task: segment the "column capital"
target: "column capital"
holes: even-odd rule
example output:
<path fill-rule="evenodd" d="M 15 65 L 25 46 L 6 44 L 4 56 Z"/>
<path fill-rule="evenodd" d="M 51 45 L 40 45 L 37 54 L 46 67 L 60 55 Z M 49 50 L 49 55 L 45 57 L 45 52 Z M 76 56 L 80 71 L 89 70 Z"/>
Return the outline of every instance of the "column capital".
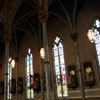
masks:
<path fill-rule="evenodd" d="M 38 14 L 38 17 L 42 24 L 47 22 L 48 16 L 48 11 L 42 10 L 44 11 L 40 11 Z"/>
<path fill-rule="evenodd" d="M 73 33 L 70 35 L 73 41 L 77 41 L 78 33 Z"/>
<path fill-rule="evenodd" d="M 4 40 L 6 44 L 10 44 L 11 40 L 11 34 L 5 34 L 4 36 Z"/>

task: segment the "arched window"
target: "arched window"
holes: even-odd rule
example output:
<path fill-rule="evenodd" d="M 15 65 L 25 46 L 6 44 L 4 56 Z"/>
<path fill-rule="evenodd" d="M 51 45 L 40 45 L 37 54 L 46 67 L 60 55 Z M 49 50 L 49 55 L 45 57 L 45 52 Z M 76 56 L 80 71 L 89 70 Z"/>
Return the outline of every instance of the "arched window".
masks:
<path fill-rule="evenodd" d="M 7 89 L 7 99 L 11 99 L 11 94 L 10 90 L 11 92 L 12 80 L 12 68 L 11 61 L 12 61 L 11 57 L 9 57 L 8 62 L 8 78 L 7 82 L 8 80 L 7 84 L 8 82 Z"/>
<path fill-rule="evenodd" d="M 26 69 L 25 67 L 26 71 L 26 93 L 27 99 L 35 98 L 34 97 L 33 84 L 33 58 L 31 49 L 28 49 L 27 55 L 25 61 L 25 65 Z"/>
<path fill-rule="evenodd" d="M 58 37 L 57 36 L 54 42 L 54 46 L 53 50 L 54 54 L 54 67 L 55 71 L 56 83 L 56 89 L 57 97 L 67 97 L 68 95 L 68 90 L 66 76 L 65 64 L 64 57 L 64 53 L 63 46 L 61 42 L 61 39 Z"/>
<path fill-rule="evenodd" d="M 92 29 L 94 31 L 95 41 L 96 52 L 97 54 L 99 65 L 100 67 L 100 20 L 98 19 L 97 18 L 93 24 Z"/>

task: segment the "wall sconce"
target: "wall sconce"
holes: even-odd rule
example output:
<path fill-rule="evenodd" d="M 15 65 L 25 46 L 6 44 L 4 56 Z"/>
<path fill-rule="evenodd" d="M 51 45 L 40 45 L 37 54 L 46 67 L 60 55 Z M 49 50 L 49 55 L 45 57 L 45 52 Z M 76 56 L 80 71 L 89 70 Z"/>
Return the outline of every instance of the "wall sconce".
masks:
<path fill-rule="evenodd" d="M 9 57 L 8 61 L 9 61 L 11 67 L 14 68 L 15 68 L 15 60 L 10 57 Z"/>
<path fill-rule="evenodd" d="M 11 64 L 12 68 L 15 68 L 15 60 L 12 59 Z"/>
<path fill-rule="evenodd" d="M 45 57 L 45 52 L 44 48 L 41 48 L 40 51 L 40 56 L 43 60 Z"/>
<path fill-rule="evenodd" d="M 91 29 L 90 28 L 87 32 L 87 35 L 90 42 L 93 43 L 95 41 L 94 34 L 93 30 Z"/>

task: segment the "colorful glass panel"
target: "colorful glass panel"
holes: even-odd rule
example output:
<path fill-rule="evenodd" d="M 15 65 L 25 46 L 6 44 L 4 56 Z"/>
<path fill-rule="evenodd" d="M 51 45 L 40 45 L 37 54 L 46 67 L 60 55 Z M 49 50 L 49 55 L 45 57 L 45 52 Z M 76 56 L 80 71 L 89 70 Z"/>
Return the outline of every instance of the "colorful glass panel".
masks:
<path fill-rule="evenodd" d="M 60 42 L 59 44 L 59 54 L 62 55 L 63 53 L 63 46 Z"/>
<path fill-rule="evenodd" d="M 66 74 L 65 67 L 65 65 L 61 65 L 61 74 Z"/>
<path fill-rule="evenodd" d="M 9 57 L 8 62 L 8 79 L 7 92 L 7 99 L 11 99 L 12 96 L 10 91 L 11 89 L 12 81 L 11 83 L 12 77 L 12 70 L 11 61 L 11 57 Z"/>
<path fill-rule="evenodd" d="M 55 67 L 56 75 L 60 75 L 60 71 L 59 66 L 57 66 Z"/>
<path fill-rule="evenodd" d="M 68 89 L 66 85 L 63 85 L 63 96 L 68 96 L 68 90 L 66 89 Z"/>
<path fill-rule="evenodd" d="M 96 51 L 98 58 L 97 56 L 99 64 L 100 67 L 100 20 L 98 19 L 96 19 L 92 27 L 92 30 L 94 31 L 95 43 Z"/>
<path fill-rule="evenodd" d="M 60 58 L 60 63 L 61 65 L 64 64 L 64 55 L 61 55 Z"/>
<path fill-rule="evenodd" d="M 56 83 L 57 85 L 61 84 L 61 80 L 60 76 L 56 76 L 57 78 L 56 79 Z"/>
<path fill-rule="evenodd" d="M 57 95 L 58 97 L 62 97 L 62 92 L 61 85 L 59 86 L 57 86 Z"/>
<path fill-rule="evenodd" d="M 54 51 L 54 55 L 57 56 L 58 54 L 58 49 L 56 45 L 55 45 L 54 49 L 55 47 Z"/>
<path fill-rule="evenodd" d="M 64 55 L 63 44 L 62 46 L 61 39 L 58 37 L 56 37 L 54 44 L 53 53 L 54 51 L 54 65 L 55 69 L 56 83 L 56 87 L 57 97 L 67 97 L 68 95 L 68 90 L 67 86 L 66 73 L 65 66 Z"/>
<path fill-rule="evenodd" d="M 34 98 L 34 92 L 32 83 L 33 79 L 33 58 L 32 54 L 31 49 L 28 49 L 28 52 L 25 60 L 26 74 L 26 94 L 28 99 Z"/>
<path fill-rule="evenodd" d="M 100 55 L 98 56 L 99 64 L 100 66 Z"/>
<path fill-rule="evenodd" d="M 58 56 L 56 57 L 55 58 L 55 66 L 59 65 L 59 60 Z"/>
<path fill-rule="evenodd" d="M 62 75 L 62 84 L 67 84 L 66 81 L 66 76 L 64 75 Z"/>

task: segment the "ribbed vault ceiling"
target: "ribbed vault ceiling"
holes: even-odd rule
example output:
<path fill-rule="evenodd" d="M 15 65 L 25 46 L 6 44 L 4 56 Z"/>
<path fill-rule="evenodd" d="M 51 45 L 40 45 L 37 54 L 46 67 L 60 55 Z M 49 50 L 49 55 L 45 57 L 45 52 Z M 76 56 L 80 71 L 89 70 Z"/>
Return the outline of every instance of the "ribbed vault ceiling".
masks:
<path fill-rule="evenodd" d="M 42 37 L 41 26 L 40 22 L 38 18 L 38 14 L 39 8 L 38 0 L 23 0 L 18 9 L 17 10 L 16 15 L 15 13 L 14 19 L 12 25 L 12 36 L 13 36 L 12 40 L 12 44 L 17 51 L 19 47 L 22 40 L 26 33 L 27 34 L 32 34 L 35 38 L 37 42 L 41 44 L 42 39 L 40 38 Z M 49 22 L 55 19 L 59 19 L 59 21 L 64 21 L 62 22 L 66 23 L 66 27 L 67 26 L 69 31 L 73 32 L 75 28 L 75 26 L 77 19 L 79 13 L 81 9 L 84 5 L 86 1 L 87 0 L 47 0 L 49 1 L 48 5 L 48 9 L 49 17 L 47 23 L 48 26 Z M 2 34 L 4 29 L 4 26 L 1 22 L 0 24 L 0 34 Z M 0 48 L 2 44 L 4 45 L 0 40 Z M 1 0 L 0 2 L 4 3 L 3 2 L 3 1 Z"/>

